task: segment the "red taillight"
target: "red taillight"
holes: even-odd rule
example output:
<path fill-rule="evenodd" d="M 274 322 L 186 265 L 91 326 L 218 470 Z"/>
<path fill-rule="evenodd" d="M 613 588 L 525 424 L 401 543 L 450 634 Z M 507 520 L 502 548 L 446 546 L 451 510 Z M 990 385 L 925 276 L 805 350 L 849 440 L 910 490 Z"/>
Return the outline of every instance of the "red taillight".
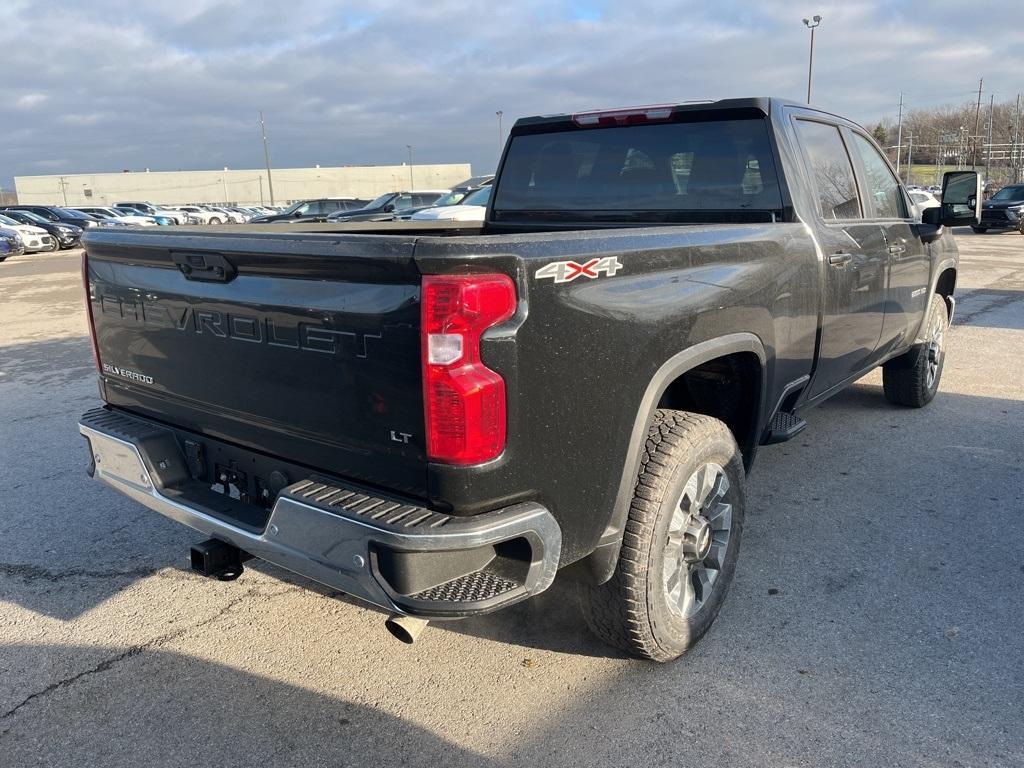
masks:
<path fill-rule="evenodd" d="M 503 451 L 506 437 L 506 402 L 504 379 L 482 363 L 480 355 L 480 338 L 485 330 L 506 320 L 514 314 L 516 307 L 516 291 L 512 280 L 504 274 L 423 276 L 421 297 L 423 377 L 427 454 L 432 460 L 457 464 L 475 464 L 495 458 Z"/>
<path fill-rule="evenodd" d="M 93 315 L 92 296 L 89 278 L 88 259 L 87 253 L 83 251 L 81 264 L 83 284 L 85 293 L 86 313 L 90 336 L 93 355 L 95 364 L 98 371 L 102 373 L 102 370 Z"/>
<path fill-rule="evenodd" d="M 623 126 L 656 122 L 663 122 L 671 119 L 674 111 L 674 105 L 653 105 L 640 107 L 579 113 L 573 115 L 573 122 L 582 127 Z"/>

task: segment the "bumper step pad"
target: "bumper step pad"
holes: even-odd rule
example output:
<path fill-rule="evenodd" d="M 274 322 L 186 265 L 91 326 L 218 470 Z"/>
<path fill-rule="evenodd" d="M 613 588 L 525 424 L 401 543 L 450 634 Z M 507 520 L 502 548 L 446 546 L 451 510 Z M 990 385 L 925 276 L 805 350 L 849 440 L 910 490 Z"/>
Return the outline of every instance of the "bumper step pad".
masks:
<path fill-rule="evenodd" d="M 471 603 L 496 598 L 521 586 L 517 582 L 486 571 L 478 571 L 418 593 L 412 596 L 415 600 L 446 602 L 446 603 Z"/>

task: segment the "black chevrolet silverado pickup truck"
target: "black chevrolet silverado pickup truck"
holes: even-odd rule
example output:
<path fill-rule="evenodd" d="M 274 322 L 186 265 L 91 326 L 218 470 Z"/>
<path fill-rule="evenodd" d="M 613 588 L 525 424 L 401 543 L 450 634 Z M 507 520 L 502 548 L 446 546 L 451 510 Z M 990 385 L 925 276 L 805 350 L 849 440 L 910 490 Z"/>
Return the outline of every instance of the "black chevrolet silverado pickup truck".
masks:
<path fill-rule="evenodd" d="M 192 549 L 192 567 L 205 574 L 232 579 L 255 556 L 382 607 L 392 633 L 411 642 L 427 620 L 460 618 L 501 608 L 547 589 L 558 572 L 579 583 L 586 620 L 599 637 L 627 652 L 655 660 L 674 659 L 693 645 L 713 623 L 734 574 L 746 510 L 744 485 L 759 446 L 790 439 L 805 425 L 801 414 L 881 364 L 886 398 L 901 406 L 922 407 L 934 397 L 943 368 L 945 334 L 953 312 L 958 256 L 948 225 L 977 225 L 981 198 L 978 174 L 957 171 L 944 179 L 943 205 L 915 218 L 908 195 L 880 150 L 860 126 L 832 114 L 777 99 L 753 98 L 519 119 L 509 137 L 484 224 L 424 223 L 173 229 L 88 232 L 83 272 L 103 406 L 81 417 L 94 476 L 139 502 L 210 537 Z"/>

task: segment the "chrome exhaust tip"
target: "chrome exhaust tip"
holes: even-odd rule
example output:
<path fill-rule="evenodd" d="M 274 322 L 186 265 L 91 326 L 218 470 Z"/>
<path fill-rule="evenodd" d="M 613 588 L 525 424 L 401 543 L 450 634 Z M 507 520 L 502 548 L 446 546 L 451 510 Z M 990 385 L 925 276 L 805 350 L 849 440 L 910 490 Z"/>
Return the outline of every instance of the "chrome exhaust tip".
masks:
<path fill-rule="evenodd" d="M 392 614 L 385 622 L 385 626 L 391 635 L 403 643 L 412 645 L 428 625 L 428 620 L 400 614 Z"/>

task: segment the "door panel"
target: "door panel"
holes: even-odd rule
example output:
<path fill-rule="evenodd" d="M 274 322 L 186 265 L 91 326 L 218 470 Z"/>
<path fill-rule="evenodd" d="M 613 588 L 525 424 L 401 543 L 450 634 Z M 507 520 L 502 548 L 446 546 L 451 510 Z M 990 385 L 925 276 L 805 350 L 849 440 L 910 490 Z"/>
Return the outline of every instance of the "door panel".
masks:
<path fill-rule="evenodd" d="M 872 366 L 879 356 L 878 345 L 885 317 L 887 250 L 881 229 L 875 223 L 857 222 L 838 227 L 824 227 L 819 235 L 825 261 L 823 323 L 818 363 L 808 394 L 813 398 L 852 376 Z M 842 255 L 850 255 L 849 261 Z"/>
<path fill-rule="evenodd" d="M 928 289 L 930 262 L 927 251 L 913 227 L 915 221 L 902 188 L 885 159 L 869 139 L 860 133 L 849 131 L 847 137 L 858 163 L 867 204 L 867 215 L 877 222 L 885 238 L 889 272 L 886 314 L 883 327 L 880 346 L 884 351 L 900 346 L 915 332 L 922 321 L 929 302 Z"/>
<path fill-rule="evenodd" d="M 824 287 L 822 327 L 818 362 L 807 395 L 812 398 L 871 366 L 878 358 L 878 344 L 884 323 L 888 257 L 887 246 L 880 227 L 864 218 L 864 209 L 849 154 L 837 126 L 815 120 L 797 119 L 795 123 L 809 176 L 816 193 L 819 208 L 815 223 L 824 261 Z"/>

